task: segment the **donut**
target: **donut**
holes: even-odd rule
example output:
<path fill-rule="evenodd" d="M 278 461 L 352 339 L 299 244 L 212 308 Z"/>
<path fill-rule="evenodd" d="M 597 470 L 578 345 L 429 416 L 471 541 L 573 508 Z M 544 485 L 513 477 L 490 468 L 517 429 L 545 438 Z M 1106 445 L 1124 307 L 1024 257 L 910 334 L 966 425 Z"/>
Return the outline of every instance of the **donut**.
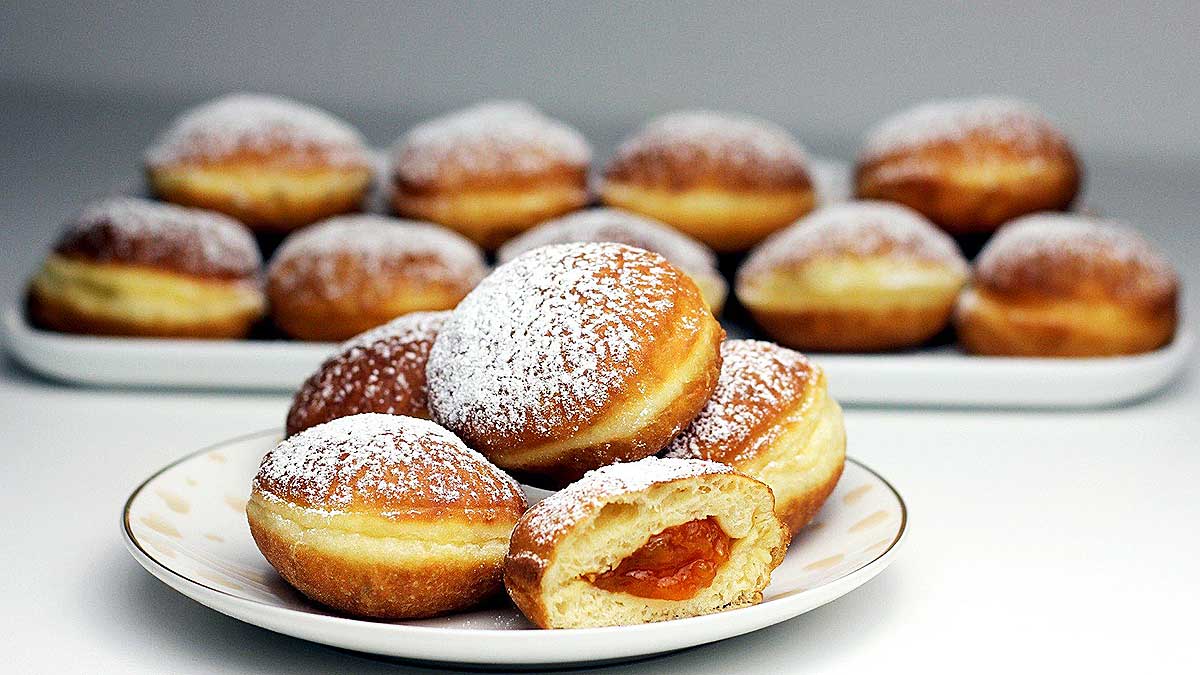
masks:
<path fill-rule="evenodd" d="M 364 214 L 334 217 L 288 236 L 275 254 L 268 267 L 267 290 L 275 323 L 287 334 L 303 340 L 341 341 L 409 312 L 452 309 L 488 272 L 482 251 L 470 241 L 437 225 Z"/>
<path fill-rule="evenodd" d="M 971 286 L 961 296 L 954 317 L 960 343 L 967 352 L 981 355 L 1079 357 L 1133 354 L 1155 350 L 1171 342 L 1176 331 L 1179 284 L 1176 273 L 1164 256 L 1132 229 L 1117 223 L 1076 215 L 1045 213 L 1022 217 L 1002 227 L 978 256 Z"/>
<path fill-rule="evenodd" d="M 582 207 L 588 201 L 587 172 L 591 157 L 590 145 L 575 129 L 548 117 L 526 102 L 489 101 L 428 121 L 410 130 L 394 147 L 392 167 L 392 206 L 398 214 L 439 223 L 458 231 L 491 251 L 509 238 L 545 220 Z"/>
<path fill-rule="evenodd" d="M 443 325 L 431 349 L 426 372 L 431 416 L 502 468 L 543 484 L 563 485 L 602 465 L 639 459 L 658 452 L 697 414 L 715 386 L 720 366 L 720 343 L 725 335 L 690 278 L 655 253 L 615 243 L 574 243 L 537 248 L 498 268 L 462 301 Z"/>
<path fill-rule="evenodd" d="M 150 189 L 162 200 L 224 212 L 258 231 L 285 232 L 333 215 L 360 209 L 369 191 L 373 173 L 371 157 L 362 136 L 353 127 L 324 111 L 283 97 L 237 92 L 195 107 L 178 117 L 145 153 L 145 168 Z"/>
<path fill-rule="evenodd" d="M 657 221 L 618 209 L 596 208 L 577 212 L 543 223 L 509 241 L 498 250 L 498 262 L 508 262 L 524 252 L 546 245 L 577 242 L 616 242 L 655 252 L 692 278 L 714 314 L 720 314 L 727 292 L 727 284 L 718 271 L 716 257 L 712 250 L 701 243 Z"/>
<path fill-rule="evenodd" d="M 260 280 L 261 258 L 252 236 L 243 225 L 221 214 L 126 197 L 116 197 L 92 203 L 71 221 L 29 286 L 29 310 L 35 324 L 55 331 L 93 335 L 190 338 L 233 338 L 245 336 L 266 310 Z"/>
<path fill-rule="evenodd" d="M 252 536 L 263 555 L 288 583 L 314 601 L 352 615 L 381 619 L 426 617 L 468 608 L 500 590 L 510 532 L 527 505 L 520 486 L 449 432 L 427 420 L 394 415 L 360 414 L 317 425 L 279 443 L 261 461 L 245 511 Z"/>
<path fill-rule="evenodd" d="M 813 209 L 816 199 L 805 150 L 789 133 L 776 125 L 753 117 L 708 111 L 675 112 L 653 120 L 621 145 L 604 170 L 600 192 L 604 203 L 636 212 L 668 224 L 722 252 L 744 250 Z"/>
<path fill-rule="evenodd" d="M 918 213 L 902 205 L 869 201 L 854 201 L 822 208 L 768 239 L 748 257 L 738 272 L 734 287 L 737 296 L 763 330 L 785 346 L 818 351 L 874 351 L 911 347 L 924 343 L 948 325 L 957 295 L 969 276 L 969 267 L 954 241 Z"/>
<path fill-rule="evenodd" d="M 729 340 L 722 347 L 722 369 L 715 392 L 694 421 L 668 446 L 664 456 L 717 461 L 768 485 L 774 494 L 775 513 L 793 535 L 808 523 L 834 489 L 844 468 L 846 440 L 842 411 L 828 391 L 824 371 L 799 353 L 768 342 L 753 340 Z"/>
<path fill-rule="evenodd" d="M 857 162 L 855 180 L 857 197 L 898 202 L 916 209 L 945 230 L 956 235 L 987 234 L 1012 218 L 1038 211 L 1068 209 L 1080 189 L 1082 169 L 1068 140 L 1040 111 L 1026 102 L 1003 98 L 985 97 L 961 100 L 933 101 L 902 112 L 880 123 L 869 134 Z"/>
<path fill-rule="evenodd" d="M 786 529 L 774 514 L 771 488 L 722 464 L 708 461 L 652 458 L 600 468 L 530 508 L 514 528 L 503 576 L 509 596 L 528 619 L 541 628 L 573 628 L 632 625 L 701 615 L 757 604 L 786 550 Z"/>
<path fill-rule="evenodd" d="M 339 418 L 362 413 L 379 413 L 429 418 L 425 378 L 425 366 L 434 340 L 449 311 L 410 313 L 361 334 L 346 342 L 307 379 L 295 395 L 286 419 L 286 434 L 290 436 L 313 426 Z"/>

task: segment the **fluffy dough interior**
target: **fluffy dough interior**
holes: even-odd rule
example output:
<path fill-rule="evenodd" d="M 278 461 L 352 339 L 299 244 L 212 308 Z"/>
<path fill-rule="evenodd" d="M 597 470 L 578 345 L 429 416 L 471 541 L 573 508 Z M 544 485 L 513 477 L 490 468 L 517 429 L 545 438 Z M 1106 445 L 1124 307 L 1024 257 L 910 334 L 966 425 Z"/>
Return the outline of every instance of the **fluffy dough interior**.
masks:
<path fill-rule="evenodd" d="M 557 554 L 543 576 L 542 589 L 548 624 L 557 627 L 589 627 L 638 624 L 694 616 L 758 603 L 776 563 L 775 550 L 782 545 L 782 529 L 771 513 L 773 506 L 768 490 L 747 490 L 743 477 L 721 476 L 712 480 L 679 482 L 656 485 L 645 492 L 625 495 L 605 505 L 593 518 L 580 523 L 556 545 Z M 721 566 L 711 584 L 688 600 L 676 601 L 644 598 L 618 592 L 604 591 L 580 577 L 585 574 L 607 572 L 646 543 L 650 537 L 669 527 L 712 516 L 733 540 L 728 560 Z"/>

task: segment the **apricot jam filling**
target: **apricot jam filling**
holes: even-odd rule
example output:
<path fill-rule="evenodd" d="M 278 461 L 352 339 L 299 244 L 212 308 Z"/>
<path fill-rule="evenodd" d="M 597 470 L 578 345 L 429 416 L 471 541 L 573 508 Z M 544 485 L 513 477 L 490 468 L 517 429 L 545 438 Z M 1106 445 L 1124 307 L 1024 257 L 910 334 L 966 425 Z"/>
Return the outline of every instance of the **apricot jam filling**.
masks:
<path fill-rule="evenodd" d="M 712 516 L 670 527 L 652 536 L 645 544 L 625 558 L 615 567 L 609 571 L 584 575 L 585 580 L 606 591 L 621 592 L 644 598 L 679 601 L 689 599 L 711 584 L 721 566 L 729 557 L 732 540 Z"/>

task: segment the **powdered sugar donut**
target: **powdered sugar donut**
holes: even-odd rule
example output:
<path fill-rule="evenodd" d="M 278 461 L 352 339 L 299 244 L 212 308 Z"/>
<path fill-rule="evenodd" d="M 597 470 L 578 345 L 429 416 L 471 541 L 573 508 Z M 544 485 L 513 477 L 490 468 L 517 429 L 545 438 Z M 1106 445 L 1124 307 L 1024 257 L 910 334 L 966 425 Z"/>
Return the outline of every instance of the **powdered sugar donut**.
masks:
<path fill-rule="evenodd" d="M 681 111 L 654 119 L 621 145 L 605 170 L 600 194 L 605 203 L 658 219 L 698 239 L 718 251 L 746 250 L 774 231 L 789 224 L 813 208 L 816 196 L 807 170 L 808 160 L 805 150 L 787 131 L 766 121 L 748 116 L 708 111 Z"/>
<path fill-rule="evenodd" d="M 766 332 L 787 346 L 818 351 L 870 351 L 915 346 L 930 339 L 947 325 L 958 293 L 968 278 L 968 266 L 954 241 L 917 212 L 901 205 L 883 202 L 852 201 L 820 209 L 769 238 L 748 257 L 737 275 L 736 295 Z"/>
<path fill-rule="evenodd" d="M 331 215 L 360 209 L 372 181 L 372 161 L 362 136 L 347 123 L 323 111 L 286 98 L 261 94 L 239 93 L 225 96 L 184 112 L 146 151 L 145 162 L 150 188 L 163 200 L 225 212 L 257 230 L 286 231 Z"/>
<path fill-rule="evenodd" d="M 1137 353 L 1156 349 L 1170 342 L 1176 330 L 1179 281 L 1168 260 L 1135 231 L 1123 225 L 1084 216 L 1046 213 L 1022 217 L 1002 227 L 978 257 L 972 287 L 962 295 L 955 314 L 960 343 L 970 352 L 991 355 L 1056 356 L 1101 356 Z"/>
<path fill-rule="evenodd" d="M 30 285 L 30 306 L 33 319 L 42 326 L 65 332 L 131 336 L 224 338 L 244 336 L 266 310 L 259 278 L 262 258 L 250 233 L 242 224 L 218 213 L 163 204 L 137 198 L 117 197 L 93 203 L 73 220 Z"/>
<path fill-rule="evenodd" d="M 691 280 L 657 254 L 615 243 L 578 243 L 537 248 L 498 268 L 464 299 L 445 323 L 430 354 L 426 372 L 432 417 L 502 467 L 562 484 L 575 479 L 589 469 L 648 456 L 660 450 L 699 410 L 715 385 L 720 363 L 719 345 L 724 335 Z"/>
<path fill-rule="evenodd" d="M 412 312 L 357 336 L 346 342 L 307 379 L 295 396 L 286 421 L 286 432 L 289 436 L 315 425 L 350 415 L 372 412 L 429 418 L 424 371 L 428 355 L 438 331 L 450 312 Z"/>
<path fill-rule="evenodd" d="M 392 165 L 393 207 L 397 213 L 444 224 L 490 249 L 537 223 L 580 207 L 587 202 L 586 175 L 591 156 L 590 146 L 575 129 L 546 116 L 528 103 L 508 101 L 488 101 L 426 122 L 410 130 L 395 146 Z"/>
<path fill-rule="evenodd" d="M 448 431 L 427 420 L 384 414 L 361 414 L 315 426 L 285 440 L 265 456 L 254 479 L 246 513 L 252 535 L 261 552 L 289 583 L 312 599 L 349 614 L 391 619 L 429 616 L 467 608 L 499 590 L 511 530 L 527 505 L 519 485 Z"/>
<path fill-rule="evenodd" d="M 774 569 L 782 561 L 786 547 L 786 530 L 772 512 L 771 491 L 762 483 L 713 461 L 650 458 L 598 469 L 532 507 L 515 527 L 505 566 L 505 584 L 511 598 L 532 622 L 543 628 L 572 628 L 640 624 L 706 614 L 758 603 Z"/>
<path fill-rule="evenodd" d="M 775 496 L 775 512 L 794 534 L 810 521 L 836 486 L 845 465 L 846 436 L 841 408 L 829 394 L 823 370 L 798 353 L 771 343 L 754 340 L 729 340 L 722 345 L 722 369 L 715 392 L 694 421 L 669 445 L 665 456 L 711 460 L 723 463 L 770 486 Z"/>
<path fill-rule="evenodd" d="M 498 252 L 498 259 L 502 264 L 527 251 L 546 245 L 577 242 L 612 242 L 625 244 L 660 254 L 669 262 L 689 275 L 696 283 L 714 314 L 719 314 L 727 293 L 727 284 L 717 269 L 717 260 L 713 251 L 701 243 L 652 219 L 618 209 L 596 208 L 576 212 L 544 223 L 509 241 Z"/>
<path fill-rule="evenodd" d="M 269 265 L 267 289 L 275 322 L 289 335 L 308 340 L 343 340 L 406 313 L 452 309 L 488 271 L 482 251 L 470 241 L 440 226 L 373 215 L 352 215 L 332 218 L 287 237 Z"/>
<path fill-rule="evenodd" d="M 856 168 L 856 192 L 859 197 L 900 202 L 913 208 L 953 234 L 988 233 L 1007 220 L 1035 211 L 1067 209 L 1079 192 L 1082 170 L 1068 140 L 1041 112 L 1028 103 L 1008 98 L 983 97 L 971 99 L 934 101 L 898 113 L 869 132 Z"/>

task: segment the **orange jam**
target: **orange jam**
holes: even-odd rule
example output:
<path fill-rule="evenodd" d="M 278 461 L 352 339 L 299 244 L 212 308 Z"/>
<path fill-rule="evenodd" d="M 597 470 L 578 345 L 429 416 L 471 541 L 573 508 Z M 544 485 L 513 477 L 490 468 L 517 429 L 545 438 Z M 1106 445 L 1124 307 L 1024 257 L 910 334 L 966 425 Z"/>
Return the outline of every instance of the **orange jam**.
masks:
<path fill-rule="evenodd" d="M 645 598 L 676 601 L 690 599 L 713 581 L 719 568 L 729 557 L 731 539 L 712 516 L 670 527 L 651 537 L 644 545 L 624 559 L 614 568 L 604 573 L 584 575 L 585 579 L 599 588 L 612 592 L 622 592 Z"/>

